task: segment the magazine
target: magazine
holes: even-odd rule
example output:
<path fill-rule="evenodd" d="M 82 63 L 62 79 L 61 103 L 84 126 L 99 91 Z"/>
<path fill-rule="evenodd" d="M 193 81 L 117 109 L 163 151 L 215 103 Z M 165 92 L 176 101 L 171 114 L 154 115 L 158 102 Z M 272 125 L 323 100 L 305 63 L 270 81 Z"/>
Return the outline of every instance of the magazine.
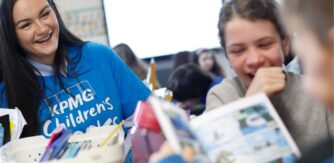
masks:
<path fill-rule="evenodd" d="M 254 162 L 288 163 L 293 162 L 300 156 L 300 152 L 288 131 L 274 108 L 265 94 L 261 94 L 241 99 L 237 101 L 218 108 L 193 119 L 189 123 L 187 113 L 173 104 L 153 97 L 148 100 L 151 104 L 167 140 L 176 153 L 181 153 L 182 149 L 189 147 L 193 149 L 196 153 L 195 158 L 196 162 L 215 162 L 234 163 L 245 162 L 249 163 Z"/>

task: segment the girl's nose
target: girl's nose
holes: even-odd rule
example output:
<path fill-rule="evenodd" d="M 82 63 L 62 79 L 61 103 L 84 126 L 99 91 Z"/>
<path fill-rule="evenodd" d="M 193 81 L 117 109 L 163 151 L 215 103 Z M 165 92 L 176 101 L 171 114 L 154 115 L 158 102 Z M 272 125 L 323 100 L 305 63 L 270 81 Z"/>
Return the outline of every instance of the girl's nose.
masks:
<path fill-rule="evenodd" d="M 250 49 L 247 55 L 247 59 L 246 64 L 251 67 L 253 68 L 257 68 L 262 66 L 263 65 L 265 60 L 263 56 L 262 56 L 260 52 L 255 49 Z"/>
<path fill-rule="evenodd" d="M 50 30 L 46 25 L 39 21 L 36 23 L 36 34 L 41 35 L 49 34 L 50 31 L 48 30 Z"/>

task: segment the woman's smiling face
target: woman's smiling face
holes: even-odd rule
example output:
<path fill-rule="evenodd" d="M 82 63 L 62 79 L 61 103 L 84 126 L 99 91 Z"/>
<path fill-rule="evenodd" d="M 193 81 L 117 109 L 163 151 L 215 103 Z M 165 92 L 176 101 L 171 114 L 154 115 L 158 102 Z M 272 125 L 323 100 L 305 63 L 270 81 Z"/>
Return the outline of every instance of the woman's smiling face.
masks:
<path fill-rule="evenodd" d="M 14 6 L 13 11 L 13 16 L 14 26 L 18 40 L 20 45 L 30 57 L 37 61 L 41 63 L 48 64 L 52 64 L 55 57 L 58 46 L 59 36 L 59 25 L 55 14 L 53 10 L 50 6 L 47 0 L 17 0 Z"/>

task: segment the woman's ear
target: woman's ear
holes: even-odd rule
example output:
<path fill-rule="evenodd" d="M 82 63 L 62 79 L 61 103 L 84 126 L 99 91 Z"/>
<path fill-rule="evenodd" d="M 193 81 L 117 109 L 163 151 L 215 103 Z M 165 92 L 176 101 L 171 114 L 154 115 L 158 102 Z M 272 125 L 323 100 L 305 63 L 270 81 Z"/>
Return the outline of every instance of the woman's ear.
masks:
<path fill-rule="evenodd" d="M 284 49 L 282 49 L 284 53 L 285 57 L 287 57 L 289 55 L 290 51 L 290 36 L 289 35 L 285 35 L 284 39 L 282 41 L 282 48 Z"/>

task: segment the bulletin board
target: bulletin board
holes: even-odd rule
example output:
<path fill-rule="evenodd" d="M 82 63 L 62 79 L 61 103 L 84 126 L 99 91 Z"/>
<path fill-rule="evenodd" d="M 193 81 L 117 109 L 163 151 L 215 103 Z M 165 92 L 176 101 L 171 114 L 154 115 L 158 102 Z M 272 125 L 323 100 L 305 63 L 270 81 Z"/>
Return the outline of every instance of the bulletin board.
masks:
<path fill-rule="evenodd" d="M 104 12 L 102 0 L 55 0 L 55 2 L 67 28 L 77 36 L 85 41 L 94 41 L 102 43 L 108 46 L 108 36 L 107 32 L 106 27 Z"/>

